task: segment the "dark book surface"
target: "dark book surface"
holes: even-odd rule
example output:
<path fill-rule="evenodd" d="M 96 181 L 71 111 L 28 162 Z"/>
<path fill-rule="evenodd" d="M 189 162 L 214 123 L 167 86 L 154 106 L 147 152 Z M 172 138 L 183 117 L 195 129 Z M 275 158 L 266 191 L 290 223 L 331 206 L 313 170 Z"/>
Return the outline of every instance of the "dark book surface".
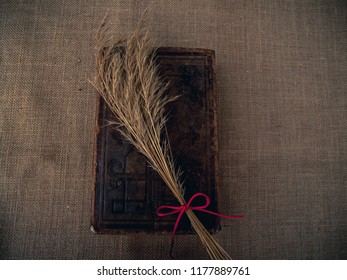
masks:
<path fill-rule="evenodd" d="M 179 98 L 168 106 L 167 110 L 169 118 L 167 125 L 167 129 L 171 147 L 176 166 L 180 168 L 183 173 L 181 179 L 184 184 L 186 201 L 197 192 L 203 192 L 211 198 L 211 204 L 207 209 L 217 212 L 217 192 L 218 186 L 217 163 L 217 131 L 214 63 L 214 52 L 210 50 L 177 48 L 159 48 L 157 55 L 157 60 L 161 77 L 170 84 L 167 94 L 179 94 Z M 162 217 L 156 216 L 156 210 L 159 206 L 166 205 L 178 206 L 178 203 L 156 172 L 149 167 L 145 157 L 138 153 L 131 145 L 124 141 L 115 128 L 106 124 L 114 117 L 107 107 L 102 98 L 97 97 L 97 116 L 95 133 L 92 229 L 96 233 L 166 232 L 172 231 L 177 215 Z M 196 211 L 197 216 L 209 231 L 213 232 L 219 229 L 219 217 Z M 184 214 L 178 229 L 178 233 L 191 233 L 191 228 L 188 219 Z M 199 205 L 204 204 L 204 200 L 197 198 L 192 205 Z"/>

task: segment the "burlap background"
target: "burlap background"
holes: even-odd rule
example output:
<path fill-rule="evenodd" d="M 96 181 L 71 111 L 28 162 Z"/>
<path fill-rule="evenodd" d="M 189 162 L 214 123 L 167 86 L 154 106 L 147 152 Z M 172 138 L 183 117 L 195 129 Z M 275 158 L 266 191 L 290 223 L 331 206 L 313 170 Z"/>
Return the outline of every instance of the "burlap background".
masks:
<path fill-rule="evenodd" d="M 94 34 L 105 13 L 109 11 L 117 35 L 125 35 L 135 27 L 143 10 L 149 2 L 148 27 L 161 46 L 200 47 L 214 49 L 216 53 L 220 151 L 221 213 L 244 213 L 248 218 L 242 221 L 222 220 L 223 229 L 215 236 L 234 259 L 336 259 L 347 258 L 347 190 L 347 9 L 345 1 L 138 1 L 2 1 L 0 5 L 0 35 L 1 59 L 0 78 L 1 104 L 0 258 L 8 259 L 168 259 L 170 236 L 97 236 L 90 233 L 93 132 L 95 113 L 95 91 L 88 82 L 94 75 Z M 180 236 L 176 240 L 175 255 L 179 258 L 208 258 L 197 238 Z"/>

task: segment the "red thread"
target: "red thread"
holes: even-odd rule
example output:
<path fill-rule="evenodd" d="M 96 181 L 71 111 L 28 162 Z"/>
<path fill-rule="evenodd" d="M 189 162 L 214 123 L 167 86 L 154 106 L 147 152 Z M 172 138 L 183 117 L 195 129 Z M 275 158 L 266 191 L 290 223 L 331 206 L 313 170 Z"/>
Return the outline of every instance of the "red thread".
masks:
<path fill-rule="evenodd" d="M 196 210 L 208 213 L 217 216 L 224 218 L 233 219 L 240 219 L 245 217 L 243 216 L 231 216 L 222 214 L 208 210 L 204 209 L 207 208 L 210 204 L 210 199 L 206 194 L 199 192 L 195 194 L 194 194 L 185 205 L 177 206 L 162 206 L 158 207 L 156 212 L 159 217 L 162 217 L 172 215 L 179 213 L 179 214 L 176 220 L 172 234 L 171 240 L 171 244 L 170 255 L 171 255 L 173 248 L 174 242 L 174 238 L 181 218 L 184 213 L 188 210 Z M 204 205 L 198 206 L 190 206 L 191 204 L 195 198 L 200 197 L 198 196 L 204 197 L 206 201 Z M 166 210 L 168 209 L 172 211 L 159 212 L 162 210 Z"/>

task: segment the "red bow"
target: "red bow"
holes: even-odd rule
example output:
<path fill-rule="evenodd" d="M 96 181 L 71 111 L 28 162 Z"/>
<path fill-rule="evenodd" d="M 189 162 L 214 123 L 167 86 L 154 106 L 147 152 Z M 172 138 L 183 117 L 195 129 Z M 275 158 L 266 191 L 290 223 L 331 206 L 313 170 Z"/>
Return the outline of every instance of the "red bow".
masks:
<path fill-rule="evenodd" d="M 185 205 L 177 206 L 162 206 L 158 207 L 156 212 L 158 216 L 162 217 L 172 215 L 178 213 L 180 213 L 179 214 L 176 220 L 172 234 L 171 243 L 170 255 L 171 255 L 173 248 L 174 242 L 174 238 L 181 218 L 184 213 L 188 210 L 196 210 L 208 213 L 217 216 L 225 218 L 240 219 L 245 217 L 243 216 L 231 216 L 222 214 L 208 210 L 204 209 L 207 208 L 210 204 L 210 199 L 206 194 L 199 192 L 195 194 L 194 194 Z M 201 196 L 205 198 L 205 204 L 200 206 L 190 206 L 194 199 L 198 197 Z M 162 210 L 166 210 L 168 209 L 172 211 L 159 212 Z"/>

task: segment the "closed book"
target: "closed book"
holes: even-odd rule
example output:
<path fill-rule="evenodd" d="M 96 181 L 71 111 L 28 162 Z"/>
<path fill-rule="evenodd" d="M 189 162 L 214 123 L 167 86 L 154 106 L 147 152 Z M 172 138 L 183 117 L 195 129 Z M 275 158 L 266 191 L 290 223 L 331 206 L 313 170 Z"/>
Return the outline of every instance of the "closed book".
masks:
<path fill-rule="evenodd" d="M 170 144 L 175 165 L 183 173 L 180 177 L 185 189 L 184 195 L 186 200 L 196 193 L 202 192 L 210 197 L 211 203 L 207 209 L 213 211 L 218 211 L 218 149 L 216 103 L 214 62 L 215 64 L 214 51 L 203 49 L 171 48 L 158 48 L 156 55 L 156 62 L 158 66 L 158 72 L 163 81 L 168 83 L 167 94 L 178 95 L 176 100 L 168 104 L 167 109 L 168 120 L 166 130 Z M 113 126 L 109 124 L 115 118 L 101 97 L 97 96 L 97 113 L 95 129 L 94 162 L 92 214 L 92 230 L 97 233 L 131 234 L 137 232 L 171 232 L 175 223 L 177 215 L 161 217 L 156 215 L 156 211 L 159 206 L 179 206 L 178 202 L 158 175 L 148 164 L 146 158 L 135 149 L 132 145 L 125 141 Z M 209 231 L 213 232 L 219 229 L 219 217 L 196 210 L 196 215 Z M 191 226 L 187 217 L 183 215 L 178 228 L 178 233 L 192 233 Z M 198 197 L 191 205 L 196 206 L 205 204 L 204 198 Z"/>

